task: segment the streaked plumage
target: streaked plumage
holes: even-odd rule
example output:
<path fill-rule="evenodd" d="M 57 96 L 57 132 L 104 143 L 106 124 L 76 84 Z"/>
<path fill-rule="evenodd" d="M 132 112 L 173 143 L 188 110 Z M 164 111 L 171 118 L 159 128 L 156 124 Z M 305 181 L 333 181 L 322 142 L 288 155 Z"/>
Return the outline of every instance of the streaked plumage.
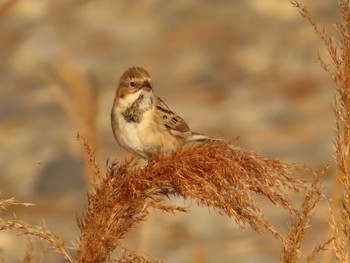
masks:
<path fill-rule="evenodd" d="M 150 74 L 144 69 L 139 67 L 133 67 L 126 70 L 122 76 L 116 92 L 114 103 L 112 108 L 111 117 L 112 129 L 115 137 L 119 144 L 128 151 L 143 158 L 150 158 L 160 152 L 169 152 L 175 150 L 191 141 L 203 141 L 211 138 L 204 135 L 191 132 L 185 121 L 171 110 L 161 99 L 154 95 L 152 85 Z"/>

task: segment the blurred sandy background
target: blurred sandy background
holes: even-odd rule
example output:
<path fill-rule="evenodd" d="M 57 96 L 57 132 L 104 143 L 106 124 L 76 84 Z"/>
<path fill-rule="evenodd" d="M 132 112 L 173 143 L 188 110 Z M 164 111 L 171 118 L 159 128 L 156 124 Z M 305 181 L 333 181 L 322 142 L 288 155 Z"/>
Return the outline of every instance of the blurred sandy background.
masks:
<path fill-rule="evenodd" d="M 321 42 L 316 38 L 310 26 L 286 0 L 214 1 L 115 1 L 21 0 L 0 15 L 0 189 L 2 198 L 15 197 L 21 201 L 36 203 L 35 207 L 14 209 L 18 217 L 32 223 L 45 223 L 52 232 L 62 237 L 67 245 L 74 246 L 79 233 L 75 218 L 83 211 L 86 198 L 85 186 L 80 157 L 80 145 L 74 138 L 78 129 L 67 116 L 56 96 L 52 86 L 61 84 L 47 78 L 49 68 L 61 67 L 63 53 L 68 55 L 83 78 L 91 71 L 99 82 L 97 131 L 100 160 L 102 167 L 108 157 L 122 159 L 124 153 L 114 140 L 110 126 L 109 114 L 119 77 L 128 66 L 143 66 L 152 74 L 156 93 L 173 109 L 188 122 L 192 130 L 229 139 L 240 136 L 239 145 L 278 159 L 308 164 L 319 169 L 328 163 L 333 166 L 333 130 L 334 122 L 330 105 L 333 100 L 333 84 L 317 63 L 317 53 L 326 54 Z M 189 214 L 168 215 L 156 213 L 129 235 L 124 245 L 168 262 L 279 262 L 281 247 L 273 238 L 237 228 L 233 221 L 205 208 L 198 208 L 189 201 L 185 206 L 192 206 Z M 20 262 L 19 257 L 24 254 L 26 239 L 7 232 L 0 232 L 0 257 L 9 262 Z M 339 19 L 336 1 L 306 1 L 311 13 L 319 23 L 329 26 Z M 317 209 L 313 223 L 315 227 L 306 244 L 305 253 L 325 237 L 327 220 L 324 205 Z M 264 204 L 268 215 L 282 231 L 286 231 L 287 216 L 268 204 Z M 65 262 L 47 248 L 43 262 Z M 39 263 L 41 245 L 35 254 Z M 173 200 L 181 205 L 184 200 Z M 3 7 L 8 1 L 0 0 Z"/>

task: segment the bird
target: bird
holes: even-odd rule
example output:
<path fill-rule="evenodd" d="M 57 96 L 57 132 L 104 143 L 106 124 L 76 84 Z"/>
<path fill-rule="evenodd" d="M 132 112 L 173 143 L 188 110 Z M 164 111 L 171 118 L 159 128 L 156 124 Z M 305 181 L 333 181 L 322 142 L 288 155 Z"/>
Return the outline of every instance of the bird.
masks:
<path fill-rule="evenodd" d="M 213 139 L 201 133 L 192 132 L 186 122 L 166 105 L 164 101 L 155 95 L 150 73 L 141 67 L 130 67 L 121 76 L 115 95 L 114 101 L 111 112 L 111 125 L 114 136 L 119 145 L 132 154 L 145 159 L 150 159 L 161 153 L 168 153 L 176 150 L 193 141 L 201 142 Z"/>

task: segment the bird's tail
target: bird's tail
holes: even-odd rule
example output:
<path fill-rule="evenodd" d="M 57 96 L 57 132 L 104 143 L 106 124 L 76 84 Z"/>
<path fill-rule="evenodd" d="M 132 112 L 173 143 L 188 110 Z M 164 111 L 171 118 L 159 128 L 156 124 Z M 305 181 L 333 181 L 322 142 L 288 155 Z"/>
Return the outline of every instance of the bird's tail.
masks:
<path fill-rule="evenodd" d="M 211 141 L 224 141 L 223 139 L 216 137 L 210 137 L 203 134 L 197 133 L 192 133 L 192 135 L 188 138 L 187 142 L 197 141 L 198 142 L 202 142 L 210 140 Z"/>

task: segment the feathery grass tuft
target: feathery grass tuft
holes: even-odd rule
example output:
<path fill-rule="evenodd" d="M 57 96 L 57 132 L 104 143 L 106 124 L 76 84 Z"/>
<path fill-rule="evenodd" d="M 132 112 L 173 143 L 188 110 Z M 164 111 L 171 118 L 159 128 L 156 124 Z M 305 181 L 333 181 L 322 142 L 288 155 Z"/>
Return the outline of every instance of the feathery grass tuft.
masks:
<path fill-rule="evenodd" d="M 300 248 L 305 240 L 305 230 L 309 227 L 309 223 L 312 217 L 312 213 L 316 205 L 321 199 L 323 197 L 322 190 L 320 183 L 326 169 L 326 168 L 320 172 L 316 173 L 314 171 L 314 180 L 305 193 L 303 202 L 295 217 L 291 220 L 289 228 L 289 232 L 287 236 L 286 240 L 284 244 L 284 251 L 282 257 L 281 262 L 292 263 L 297 263 L 300 256 Z M 317 248 L 313 250 L 308 260 L 314 259 L 320 251 L 324 250 L 326 245 L 330 241 L 326 241 L 324 244 L 317 246 Z"/>
<path fill-rule="evenodd" d="M 6 230 L 11 231 L 16 231 L 20 235 L 31 237 L 29 236 L 35 236 L 39 238 L 45 242 L 47 247 L 51 247 L 55 251 L 60 254 L 65 258 L 67 262 L 73 262 L 69 254 L 64 245 L 63 241 L 58 237 L 52 234 L 45 226 L 41 226 L 27 223 L 17 219 L 7 219 L 0 217 L 0 231 Z M 21 205 L 28 206 L 33 205 L 28 203 L 22 203 L 17 201 L 13 198 L 8 199 L 0 200 L 0 211 L 6 208 L 11 205 Z M 27 262 L 31 262 L 32 255 L 33 251 L 31 244 L 29 244 L 24 259 Z"/>
<path fill-rule="evenodd" d="M 295 0 L 289 0 L 292 4 L 299 12 L 312 26 L 316 34 L 324 44 L 330 56 L 331 60 L 330 64 L 324 61 L 319 55 L 318 57 L 320 65 L 325 71 L 334 81 L 336 85 L 334 99 L 333 110 L 335 117 L 335 126 L 336 138 L 334 143 L 335 147 L 335 156 L 338 168 L 333 187 L 333 204 L 337 204 L 330 209 L 331 219 L 329 226 L 332 234 L 332 247 L 336 257 L 339 262 L 349 262 L 350 226 L 350 127 L 350 33 L 350 17 L 349 0 L 339 0 L 338 3 L 342 20 L 334 24 L 336 35 L 334 36 L 327 34 L 324 27 L 320 28 L 312 18 L 306 6 Z M 335 216 L 339 211 L 341 215 L 341 220 L 335 220 Z M 337 193 L 342 193 L 342 196 Z"/>
<path fill-rule="evenodd" d="M 170 212 L 186 212 L 185 208 L 163 204 L 165 198 L 172 195 L 195 200 L 199 205 L 214 209 L 232 218 L 241 226 L 250 225 L 256 232 L 268 232 L 278 239 L 283 240 L 282 234 L 278 233 L 266 218 L 264 212 L 257 204 L 254 198 L 259 195 L 266 197 L 274 204 L 287 210 L 291 213 L 296 213 L 286 193 L 290 190 L 297 191 L 303 190 L 305 186 L 304 182 L 294 177 L 292 171 L 297 167 L 293 165 L 270 159 L 253 152 L 236 148 L 226 142 L 208 142 L 190 146 L 167 155 L 159 155 L 154 159 L 147 162 L 145 166 L 137 168 L 132 165 L 133 159 L 126 159 L 122 164 L 114 163 L 109 167 L 106 176 L 88 197 L 88 206 L 85 214 L 79 221 L 81 233 L 77 257 L 77 262 L 104 262 L 113 250 L 120 248 L 120 242 L 129 230 L 141 221 L 145 219 L 149 212 L 149 208 L 155 208 Z"/>

